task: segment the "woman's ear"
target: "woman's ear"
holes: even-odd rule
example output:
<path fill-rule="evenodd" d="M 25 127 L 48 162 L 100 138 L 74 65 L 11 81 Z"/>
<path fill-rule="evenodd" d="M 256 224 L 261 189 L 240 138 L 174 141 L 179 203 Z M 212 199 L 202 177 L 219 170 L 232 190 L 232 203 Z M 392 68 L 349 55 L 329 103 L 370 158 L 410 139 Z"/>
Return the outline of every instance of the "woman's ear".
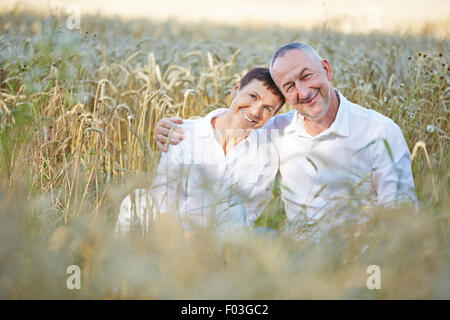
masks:
<path fill-rule="evenodd" d="M 240 85 L 240 81 L 238 81 L 236 85 L 235 85 L 231 91 L 230 95 L 232 100 L 236 97 L 238 90 L 239 92 Z"/>

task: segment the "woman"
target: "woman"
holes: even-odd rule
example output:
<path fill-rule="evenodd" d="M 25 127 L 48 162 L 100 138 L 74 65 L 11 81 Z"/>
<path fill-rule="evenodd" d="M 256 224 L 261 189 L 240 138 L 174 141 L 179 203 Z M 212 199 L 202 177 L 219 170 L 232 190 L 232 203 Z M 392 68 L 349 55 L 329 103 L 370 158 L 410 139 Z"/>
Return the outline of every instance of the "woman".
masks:
<path fill-rule="evenodd" d="M 258 129 L 263 127 L 267 122 L 284 104 L 284 98 L 274 83 L 267 68 L 253 68 L 241 79 L 231 91 L 231 104 L 229 108 L 214 110 L 202 119 L 186 120 L 182 126 L 185 132 L 183 141 L 175 146 L 171 146 L 167 153 L 162 153 L 156 176 L 149 191 L 150 196 L 142 189 L 135 191 L 138 204 L 137 212 L 146 229 L 150 214 L 144 219 L 143 214 L 145 207 L 157 208 L 156 212 L 172 214 L 180 219 L 186 231 L 202 227 L 215 228 L 221 232 L 232 232 L 239 231 L 247 225 L 252 225 L 271 198 L 273 182 L 278 169 L 278 154 L 268 139 L 268 134 Z M 129 195 L 122 204 L 118 225 L 123 224 L 123 216 L 130 216 L 131 198 Z"/>

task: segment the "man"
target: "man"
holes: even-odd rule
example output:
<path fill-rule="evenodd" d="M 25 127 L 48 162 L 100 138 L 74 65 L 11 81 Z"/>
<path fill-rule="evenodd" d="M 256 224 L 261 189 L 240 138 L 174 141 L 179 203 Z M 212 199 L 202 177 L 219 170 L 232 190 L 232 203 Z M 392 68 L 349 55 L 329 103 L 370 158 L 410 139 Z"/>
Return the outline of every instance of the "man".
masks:
<path fill-rule="evenodd" d="M 410 201 L 417 204 L 411 168 L 410 153 L 400 128 L 390 119 L 376 112 L 350 102 L 332 85 L 333 72 L 330 63 L 318 55 L 315 50 L 306 44 L 295 42 L 283 46 L 277 50 L 270 64 L 271 76 L 294 111 L 274 117 L 264 128 L 268 130 L 277 130 L 278 134 L 272 134 L 272 139 L 279 152 L 280 160 L 279 173 L 281 178 L 282 196 L 288 221 L 316 221 L 326 213 L 339 213 L 348 207 L 366 208 L 376 205 L 391 206 L 403 201 Z M 171 125 L 167 119 L 162 119 L 154 134 L 160 143 L 166 143 L 164 137 Z M 175 143 L 181 131 L 170 142 Z"/>

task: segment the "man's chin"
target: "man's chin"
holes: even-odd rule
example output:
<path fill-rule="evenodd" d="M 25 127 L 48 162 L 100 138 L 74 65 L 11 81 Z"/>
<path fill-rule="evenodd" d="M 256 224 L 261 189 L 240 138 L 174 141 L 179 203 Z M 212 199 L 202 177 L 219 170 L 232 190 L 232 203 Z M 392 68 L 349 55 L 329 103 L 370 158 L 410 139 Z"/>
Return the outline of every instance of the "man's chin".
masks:
<path fill-rule="evenodd" d="M 319 113 L 313 114 L 306 113 L 304 112 L 300 112 L 304 118 L 308 120 L 309 121 L 318 121 L 324 117 L 326 115 L 327 111 L 322 109 Z"/>
<path fill-rule="evenodd" d="M 305 112 L 304 110 L 300 111 L 301 110 L 296 109 L 304 118 L 310 121 L 317 121 L 321 119 L 326 115 L 329 108 L 322 107 L 319 112 L 311 113 Z"/>
<path fill-rule="evenodd" d="M 308 114 L 304 113 L 301 113 L 304 118 L 309 121 L 317 121 L 321 119 L 322 117 L 321 113 L 320 115 L 312 116 Z"/>

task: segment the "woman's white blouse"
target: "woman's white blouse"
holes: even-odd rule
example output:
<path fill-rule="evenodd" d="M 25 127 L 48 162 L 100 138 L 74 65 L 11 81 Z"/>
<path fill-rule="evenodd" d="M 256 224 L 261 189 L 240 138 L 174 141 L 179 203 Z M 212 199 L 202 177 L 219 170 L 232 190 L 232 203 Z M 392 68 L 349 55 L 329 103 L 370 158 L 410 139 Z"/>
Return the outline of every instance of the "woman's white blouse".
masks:
<path fill-rule="evenodd" d="M 248 137 L 235 146 L 225 155 L 223 149 L 216 139 L 211 123 L 211 119 L 225 113 L 229 109 L 218 109 L 211 112 L 204 118 L 193 120 L 186 120 L 182 126 L 185 131 L 184 140 L 177 145 L 170 146 L 168 153 L 162 153 L 157 172 L 150 191 L 157 205 L 160 213 L 170 213 L 182 218 L 184 226 L 189 229 L 195 226 L 209 226 L 234 231 L 242 229 L 246 225 L 252 225 L 271 199 L 274 180 L 278 170 L 279 160 L 278 152 L 269 140 L 265 131 L 252 130 Z"/>

